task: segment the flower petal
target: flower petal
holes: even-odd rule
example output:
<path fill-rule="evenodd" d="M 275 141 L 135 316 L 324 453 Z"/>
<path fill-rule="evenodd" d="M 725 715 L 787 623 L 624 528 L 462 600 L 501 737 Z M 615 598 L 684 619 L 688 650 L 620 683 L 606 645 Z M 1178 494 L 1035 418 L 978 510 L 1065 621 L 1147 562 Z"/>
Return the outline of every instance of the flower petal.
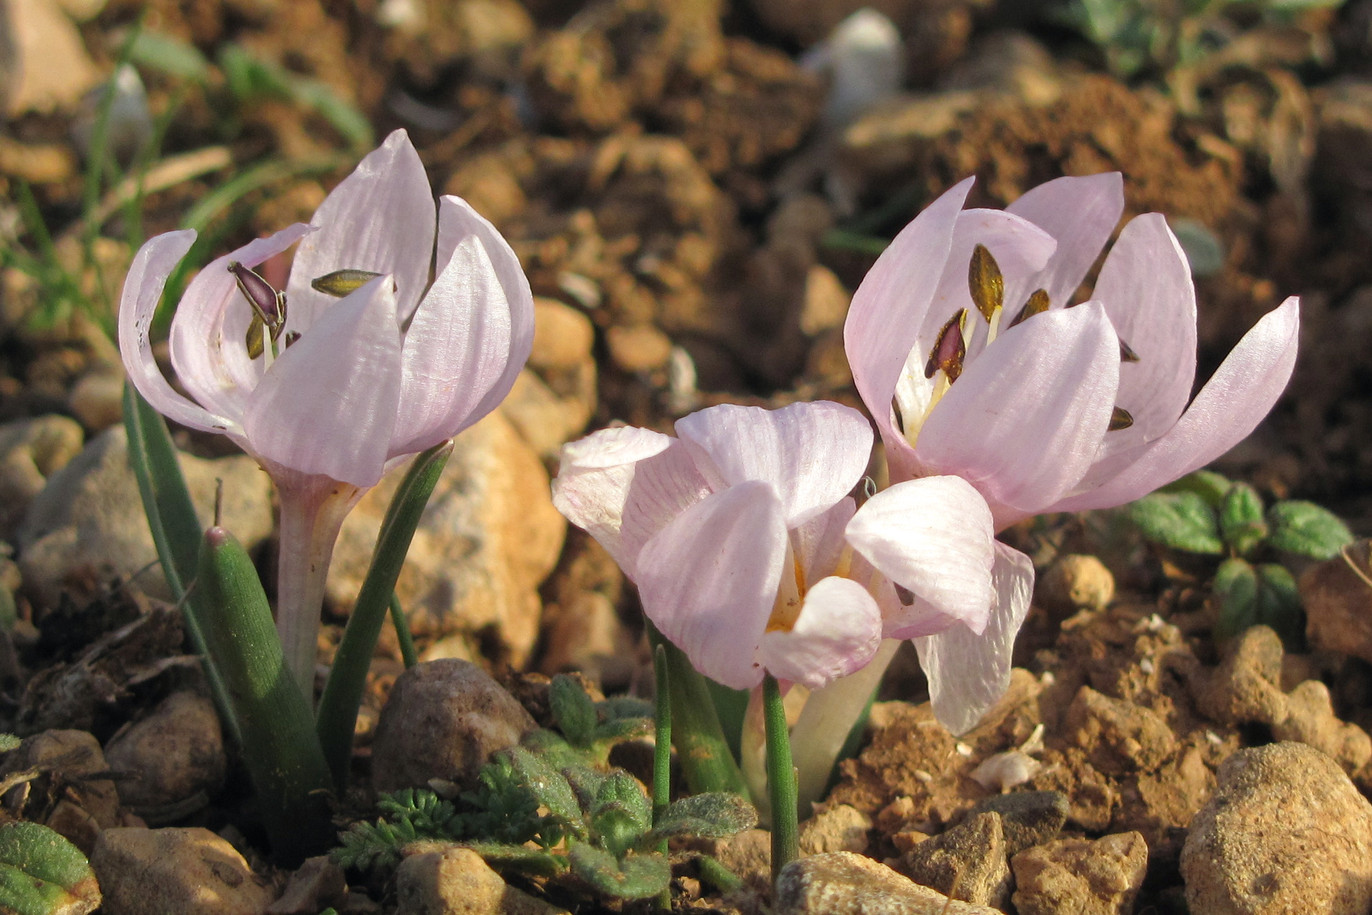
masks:
<path fill-rule="evenodd" d="M 1028 556 L 997 542 L 995 566 L 992 575 L 995 592 L 995 603 L 983 633 L 979 635 L 965 626 L 955 625 L 937 634 L 914 640 L 928 682 L 934 714 L 953 734 L 961 734 L 973 728 L 989 708 L 1003 695 L 1009 684 L 1014 640 L 1028 610 L 1033 589 L 1034 571 Z"/>
<path fill-rule="evenodd" d="M 1109 239 L 1123 212 L 1124 201 L 1122 176 L 1117 172 L 1080 177 L 1061 177 L 1036 186 L 1007 207 L 1005 211 L 1024 218 L 1048 231 L 1058 242 L 1058 247 L 1048 264 L 1040 273 L 1013 284 L 1007 282 L 1007 302 L 1022 303 L 1036 288 L 1042 288 L 1049 294 L 1052 305 L 1059 307 L 1067 305 Z"/>
<path fill-rule="evenodd" d="M 341 269 L 355 269 L 393 275 L 397 286 L 397 313 L 406 319 L 412 313 L 428 283 L 434 254 L 435 203 L 425 170 L 404 130 L 395 130 L 330 192 L 310 221 L 319 230 L 299 246 L 292 268 L 288 288 L 289 305 L 288 330 L 305 332 L 336 300 L 311 288 L 311 281 Z"/>
<path fill-rule="evenodd" d="M 265 364 L 262 359 L 252 360 L 246 349 L 245 336 L 252 317 L 252 308 L 240 291 L 227 265 L 236 261 L 253 268 L 285 250 L 313 231 L 309 225 L 295 224 L 268 237 L 256 239 L 204 267 L 187 286 L 172 321 L 169 336 L 170 357 L 178 378 L 195 400 L 211 410 L 227 416 L 243 417 L 251 393 L 261 378 Z"/>
<path fill-rule="evenodd" d="M 860 481 L 870 459 L 872 434 L 869 422 L 856 410 L 830 402 L 798 403 L 776 410 L 727 404 L 701 410 L 676 422 L 678 437 L 696 454 L 703 455 L 718 473 L 724 486 L 751 480 L 766 482 L 780 498 L 788 527 L 794 527 L 832 507 Z"/>
<path fill-rule="evenodd" d="M 955 224 L 973 182 L 969 177 L 943 194 L 903 229 L 880 256 L 854 293 L 844 328 L 845 347 L 856 386 L 889 449 L 910 449 L 893 423 L 891 400 L 897 383 L 928 312 L 947 262 Z"/>
<path fill-rule="evenodd" d="M 997 528 L 1039 511 L 1059 499 L 1078 482 L 1090 466 L 1108 426 L 1118 379 L 1119 355 L 1117 338 L 1102 306 L 1093 302 L 1078 307 L 1048 311 L 1003 332 L 964 372 L 928 416 L 916 442 L 915 455 L 923 474 L 956 474 L 976 486 L 992 508 Z"/>
<path fill-rule="evenodd" d="M 432 286 L 419 305 L 405 334 L 401 404 L 391 454 L 416 453 L 455 435 L 494 409 L 511 389 L 531 350 L 533 331 L 533 297 L 514 252 L 490 224 L 459 198 L 444 196 L 440 202 L 439 255 L 446 255 Z"/>
<path fill-rule="evenodd" d="M 876 602 L 862 586 L 846 578 L 828 577 L 817 581 L 806 594 L 798 617 L 790 631 L 766 631 L 762 637 L 758 657 L 765 669 L 778 679 L 801 684 L 811 689 L 819 689 L 862 668 L 871 660 L 881 642 L 882 622 Z"/>
<path fill-rule="evenodd" d="M 664 636 L 680 647 L 700 673 L 734 689 L 748 689 L 760 683 L 764 672 L 756 654 L 774 604 L 786 552 L 786 531 L 781 505 L 770 487 L 760 482 L 746 482 L 711 495 L 682 512 L 645 544 L 638 558 L 638 583 L 644 611 Z"/>
<path fill-rule="evenodd" d="M 991 511 L 980 494 L 967 482 L 955 476 L 938 476 L 902 482 L 876 494 L 863 505 L 849 523 L 845 533 L 850 544 L 880 572 L 925 602 L 918 610 L 939 613 L 942 626 L 958 620 L 974 631 L 982 630 L 992 603 L 991 580 L 994 537 Z M 886 620 L 887 631 L 900 630 L 915 620 Z"/>
<path fill-rule="evenodd" d="M 149 329 L 169 275 L 189 250 L 197 234 L 192 229 L 156 235 L 141 247 L 132 262 L 122 292 L 118 320 L 118 336 L 122 359 L 131 380 L 141 395 L 159 412 L 171 419 L 189 427 L 210 432 L 239 431 L 237 416 L 229 417 L 210 412 L 177 392 L 162 374 L 152 353 Z"/>
<path fill-rule="evenodd" d="M 1132 501 L 1218 458 L 1248 435 L 1268 413 L 1286 387 L 1294 367 L 1299 335 L 1299 300 L 1293 296 L 1262 318 L 1238 343 L 1172 429 L 1154 443 L 1132 464 L 1096 488 L 1064 499 L 1051 508 L 1056 511 L 1074 511 L 1114 506 Z"/>
<path fill-rule="evenodd" d="M 258 458 L 308 474 L 318 474 L 363 488 L 374 486 L 381 476 L 395 419 L 400 386 L 400 336 L 395 314 L 396 300 L 392 279 L 383 275 L 335 304 L 297 341 L 280 355 L 260 381 L 249 402 L 243 425 L 251 449 Z"/>
<path fill-rule="evenodd" d="M 563 447 L 559 471 L 552 484 L 554 505 L 569 520 L 592 535 L 612 556 L 631 579 L 636 579 L 638 554 L 646 542 L 684 509 L 704 498 L 710 491 L 682 445 L 673 438 L 653 431 L 630 426 L 602 430 Z"/>

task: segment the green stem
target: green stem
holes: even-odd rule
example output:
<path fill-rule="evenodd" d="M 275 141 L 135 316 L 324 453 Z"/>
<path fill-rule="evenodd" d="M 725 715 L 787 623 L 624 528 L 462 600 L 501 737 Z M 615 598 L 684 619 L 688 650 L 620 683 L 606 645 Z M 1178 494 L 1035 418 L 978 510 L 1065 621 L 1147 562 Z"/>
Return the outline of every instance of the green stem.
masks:
<path fill-rule="evenodd" d="M 653 770 L 653 826 L 658 827 L 670 803 L 671 781 L 671 754 L 672 724 L 670 682 L 670 673 L 665 649 L 660 643 L 654 650 L 655 694 L 655 736 Z M 660 910 L 670 912 L 672 907 L 670 890 L 669 886 L 658 896 L 657 905 Z M 664 837 L 659 843 L 658 850 L 664 857 L 669 854 L 668 840 Z"/>
<path fill-rule="evenodd" d="M 418 662 L 417 652 L 404 610 L 400 603 L 398 596 L 392 592 L 389 604 L 391 620 L 395 629 L 404 667 L 408 669 L 413 668 Z"/>
<path fill-rule="evenodd" d="M 799 856 L 797 809 L 797 783 L 792 761 L 788 723 L 778 682 L 769 672 L 763 679 L 763 699 L 766 734 L 768 785 L 771 804 L 771 823 L 772 879 L 774 886 L 783 868 Z"/>

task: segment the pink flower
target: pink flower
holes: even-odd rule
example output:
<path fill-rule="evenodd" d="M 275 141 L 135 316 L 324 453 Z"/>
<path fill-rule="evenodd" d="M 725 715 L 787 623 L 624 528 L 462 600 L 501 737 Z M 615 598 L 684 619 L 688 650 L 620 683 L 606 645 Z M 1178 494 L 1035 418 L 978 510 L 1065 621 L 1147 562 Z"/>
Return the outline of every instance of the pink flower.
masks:
<path fill-rule="evenodd" d="M 849 494 L 864 474 L 873 438 L 867 421 L 856 411 L 827 402 L 769 410 L 721 405 L 687 416 L 676 424 L 677 438 L 629 427 L 604 430 L 565 447 L 553 499 L 561 512 L 601 542 L 638 586 L 647 617 L 708 677 L 739 690 L 757 686 L 766 670 L 779 679 L 818 688 L 858 670 L 872 658 L 884 633 L 907 637 L 967 623 L 980 630 L 992 604 L 993 537 L 989 510 L 972 488 L 959 480 L 925 480 L 876 496 L 859 511 Z M 886 499 L 905 499 L 927 510 L 880 514 Z M 882 572 L 888 571 L 911 592 L 904 604 Z"/>
<path fill-rule="evenodd" d="M 953 473 L 971 482 L 990 503 L 997 529 L 1038 513 L 1108 507 L 1131 501 L 1215 459 L 1250 433 L 1283 391 L 1294 365 L 1299 322 L 1298 301 L 1291 297 L 1250 330 L 1192 402 L 1196 355 L 1195 296 L 1185 255 L 1160 214 L 1143 215 L 1127 223 L 1102 268 L 1091 300 L 1071 307 L 1071 298 L 1118 222 L 1124 204 L 1119 174 L 1053 180 L 1028 192 L 1005 210 L 962 209 L 971 178 L 945 193 L 905 228 L 878 260 L 855 294 L 845 329 L 845 342 L 856 385 L 883 435 L 893 481 Z"/>
<path fill-rule="evenodd" d="M 324 200 L 309 225 L 296 224 L 214 260 L 187 286 L 169 332 L 171 362 L 189 397 L 182 395 L 164 378 L 152 355 L 149 328 L 168 276 L 190 248 L 196 233 L 182 230 L 154 237 L 137 252 L 124 288 L 119 317 L 120 351 L 133 384 L 159 412 L 188 427 L 227 435 L 261 463 L 277 484 L 283 509 L 279 625 L 296 676 L 312 672 L 323 580 L 339 525 L 358 497 L 398 461 L 446 440 L 494 409 L 511 388 L 531 349 L 533 329 L 532 295 L 512 249 L 491 225 L 457 197 L 440 197 L 437 209 L 420 159 L 403 131 L 396 131 Z M 299 242 L 280 315 L 265 282 L 248 271 Z M 312 287 L 312 281 L 333 276 L 331 295 Z"/>

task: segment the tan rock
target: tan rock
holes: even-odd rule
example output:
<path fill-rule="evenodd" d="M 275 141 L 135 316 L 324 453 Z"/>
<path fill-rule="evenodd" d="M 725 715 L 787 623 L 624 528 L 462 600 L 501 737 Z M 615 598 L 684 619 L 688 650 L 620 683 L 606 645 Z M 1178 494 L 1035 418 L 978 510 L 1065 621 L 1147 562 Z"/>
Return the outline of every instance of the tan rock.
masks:
<path fill-rule="evenodd" d="M 1000 915 L 997 909 L 950 899 L 937 891 L 917 884 L 876 861 L 850 852 L 836 852 L 802 858 L 788 865 L 783 871 L 777 884 L 774 911 L 778 915 Z"/>
<path fill-rule="evenodd" d="M 431 851 L 408 856 L 396 871 L 396 894 L 399 911 L 414 915 L 557 915 L 565 911 L 508 885 L 477 853 L 469 849 L 453 847 L 439 851 Z"/>
<path fill-rule="evenodd" d="M 1193 821 L 1180 859 L 1189 910 L 1214 915 L 1275 915 L 1296 912 L 1319 912 L 1328 915 L 1365 915 L 1372 903 L 1372 807 L 1330 757 L 1302 743 L 1286 742 L 1238 751 L 1219 767 L 1215 794 Z"/>
<path fill-rule="evenodd" d="M 206 829 L 197 827 L 154 829 L 122 827 L 102 831 L 90 859 L 104 895 L 103 911 L 111 915 L 162 915 L 173 912 L 203 915 L 260 915 L 274 896 L 271 888 L 254 874 L 243 857 L 225 840 Z"/>
<path fill-rule="evenodd" d="M 457 635 L 496 651 L 496 659 L 518 667 L 526 664 L 538 635 L 542 605 L 536 589 L 558 561 L 567 523 L 551 504 L 549 477 L 539 458 L 498 411 L 459 435 L 452 455 L 423 516 L 395 589 L 416 637 L 432 639 Z M 382 518 L 403 473 L 397 470 L 367 495 L 344 523 L 330 571 L 327 595 L 337 607 L 348 608 L 354 602 L 370 561 Z"/>
<path fill-rule="evenodd" d="M 87 53 L 77 28 L 53 0 L 11 0 L 0 12 L 8 20 L 1 28 L 8 32 L 14 44 L 15 83 L 5 100 L 7 114 L 12 116 L 30 112 L 45 114 L 74 108 L 85 93 L 97 84 L 101 74 Z"/>
<path fill-rule="evenodd" d="M 1364 539 L 1349 545 L 1344 554 L 1312 566 L 1300 577 L 1299 588 L 1306 615 L 1306 635 L 1312 647 L 1352 655 L 1372 664 L 1372 540 Z"/>
<path fill-rule="evenodd" d="M 590 357 L 594 338 L 594 329 L 589 319 L 579 310 L 554 299 L 538 297 L 534 300 L 535 333 L 529 366 L 538 370 L 550 369 L 559 370 L 574 368 Z"/>
<path fill-rule="evenodd" d="M 664 368 L 671 354 L 672 342 L 664 333 L 651 325 L 644 324 L 633 326 L 613 326 L 606 331 L 606 341 L 611 358 L 617 367 L 627 372 L 646 372 Z"/>
<path fill-rule="evenodd" d="M 1070 553 L 1061 557 L 1052 565 L 1041 579 L 1035 593 L 1046 608 L 1066 615 L 1084 608 L 1100 612 L 1114 599 L 1115 585 L 1112 573 L 1096 556 Z"/>
<path fill-rule="evenodd" d="M 43 773 L 40 779 L 12 791 L 7 797 L 12 799 L 25 790 L 45 792 L 59 785 L 61 797 L 48 816 L 45 824 L 61 834 L 88 855 L 99 831 L 120 824 L 119 801 L 114 782 L 108 778 L 110 770 L 98 741 L 89 732 L 77 730 L 47 730 L 25 739 L 20 747 L 4 756 L 0 775 L 35 769 Z"/>
<path fill-rule="evenodd" d="M 408 787 L 426 787 L 430 779 L 438 778 L 469 786 L 494 752 L 517 744 L 522 736 L 535 728 L 535 722 L 519 702 L 476 665 L 454 659 L 423 662 L 398 677 L 377 722 L 372 753 L 373 785 L 378 792 L 389 792 Z"/>
<path fill-rule="evenodd" d="M 827 331 L 842 327 L 846 317 L 851 298 L 850 294 L 835 274 L 825 266 L 816 264 L 810 267 L 806 275 L 804 297 L 799 320 L 802 332 L 811 338 Z"/>
<path fill-rule="evenodd" d="M 1084 685 L 1078 692 L 1066 714 L 1064 724 L 1070 739 L 1085 750 L 1095 767 L 1103 772 L 1118 774 L 1157 767 L 1172 751 L 1175 741 L 1171 728 L 1157 713 L 1146 707 L 1106 696 Z"/>
<path fill-rule="evenodd" d="M 1098 840 L 1064 839 L 1027 849 L 1014 857 L 1012 861 L 1017 888 L 1012 899 L 1019 915 L 1055 915 L 1069 911 L 1078 915 L 1124 915 L 1133 911 L 1133 902 L 1143 884 L 1147 868 L 1148 848 L 1141 834 L 1132 832 L 1106 836 Z"/>
<path fill-rule="evenodd" d="M 896 869 L 921 885 L 933 888 L 953 898 L 976 904 L 1003 907 L 1010 895 L 1011 877 L 1001 817 L 994 812 L 983 812 L 969 817 L 961 823 L 909 849 L 895 865 Z"/>
<path fill-rule="evenodd" d="M 0 426 L 0 539 L 11 540 L 30 503 L 44 487 L 50 476 L 80 453 L 84 438 L 80 425 L 67 417 L 55 414 L 14 421 Z"/>
<path fill-rule="evenodd" d="M 121 776 L 117 783 L 121 802 L 153 824 L 181 818 L 190 810 L 205 806 L 222 785 L 227 767 L 227 758 L 217 712 L 209 698 L 196 693 L 178 692 L 168 697 L 148 716 L 116 734 L 107 744 L 105 756 L 110 769 Z"/>

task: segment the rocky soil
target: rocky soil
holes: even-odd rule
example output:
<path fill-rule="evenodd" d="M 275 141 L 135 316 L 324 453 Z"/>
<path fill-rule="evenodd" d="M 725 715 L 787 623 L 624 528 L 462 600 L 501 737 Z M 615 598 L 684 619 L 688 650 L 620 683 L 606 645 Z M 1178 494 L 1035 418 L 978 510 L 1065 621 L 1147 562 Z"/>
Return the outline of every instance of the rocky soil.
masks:
<path fill-rule="evenodd" d="M 900 89 L 845 122 L 829 107 L 828 76 L 797 61 L 860 4 L 854 0 L 592 0 L 225 0 L 212 4 L 102 0 L 22 0 L 0 7 L 0 236 L 10 252 L 41 247 L 25 212 L 41 213 L 58 263 L 88 301 L 115 302 L 135 234 L 165 231 L 261 162 L 321 163 L 264 175 L 214 213 L 212 251 L 309 215 L 357 157 L 335 119 L 278 92 L 232 97 L 223 50 L 234 46 L 321 86 L 362 113 L 376 134 L 407 127 L 439 192 L 465 196 L 512 241 L 538 295 L 535 352 L 507 403 L 460 439 L 397 589 L 426 663 L 393 692 L 403 668 L 393 634 L 383 635 L 358 733 L 358 793 L 339 806 L 340 819 L 372 816 L 369 790 L 469 777 L 471 762 L 546 717 L 546 677 L 572 670 L 605 694 L 651 691 L 650 661 L 633 591 L 606 553 L 552 510 L 547 488 L 562 443 L 613 419 L 658 428 L 705 404 L 828 398 L 859 406 L 841 346 L 847 300 L 875 256 L 869 240 L 887 238 L 951 182 L 976 174 L 975 204 L 1002 205 L 1044 179 L 1115 169 L 1124 172 L 1128 215 L 1161 210 L 1187 241 L 1198 275 L 1202 379 L 1255 320 L 1289 294 L 1302 295 L 1302 352 L 1292 385 L 1269 419 L 1218 466 L 1275 498 L 1308 498 L 1336 510 L 1358 534 L 1372 533 L 1372 399 L 1366 357 L 1372 326 L 1372 1 L 1278 17 L 1244 4 L 1207 30 L 1195 59 L 1155 61 L 1130 74 L 1040 5 L 974 0 L 879 0 L 905 39 Z M 1217 642 L 1213 563 L 1148 547 L 1115 516 L 1037 518 L 1006 533 L 1040 568 L 1010 693 L 975 731 L 955 739 L 932 719 L 912 652 L 894 664 L 864 743 L 802 835 L 807 856 L 769 896 L 766 835 L 749 831 L 711 849 L 745 884 L 724 895 L 683 862 L 673 884 L 677 910 L 733 912 L 1367 913 L 1372 895 L 1372 590 L 1366 541 L 1301 575 L 1307 638 L 1286 645 L 1266 626 Z M 111 312 L 55 309 L 53 286 L 8 257 L 0 290 L 0 727 L 26 739 L 0 761 L 8 778 L 0 816 L 46 822 L 91 856 L 109 912 L 531 912 L 620 910 L 529 881 L 510 886 L 466 849 L 418 848 L 383 886 L 317 858 L 290 872 L 267 861 L 247 807 L 247 780 L 219 725 L 155 561 L 119 420 L 122 367 L 105 331 Z M 95 116 L 87 92 L 110 73 L 137 22 L 214 62 L 202 83 L 139 60 L 154 120 L 169 115 L 136 226 L 116 185 L 101 191 L 99 223 L 86 232 L 82 150 Z M 189 484 L 206 509 L 222 480 L 224 520 L 270 572 L 274 513 L 267 478 L 224 443 L 178 432 Z M 383 484 L 350 517 L 336 553 L 319 664 L 328 665 L 390 495 Z M 435 680 L 502 710 L 473 745 L 467 706 L 412 707 Z"/>

